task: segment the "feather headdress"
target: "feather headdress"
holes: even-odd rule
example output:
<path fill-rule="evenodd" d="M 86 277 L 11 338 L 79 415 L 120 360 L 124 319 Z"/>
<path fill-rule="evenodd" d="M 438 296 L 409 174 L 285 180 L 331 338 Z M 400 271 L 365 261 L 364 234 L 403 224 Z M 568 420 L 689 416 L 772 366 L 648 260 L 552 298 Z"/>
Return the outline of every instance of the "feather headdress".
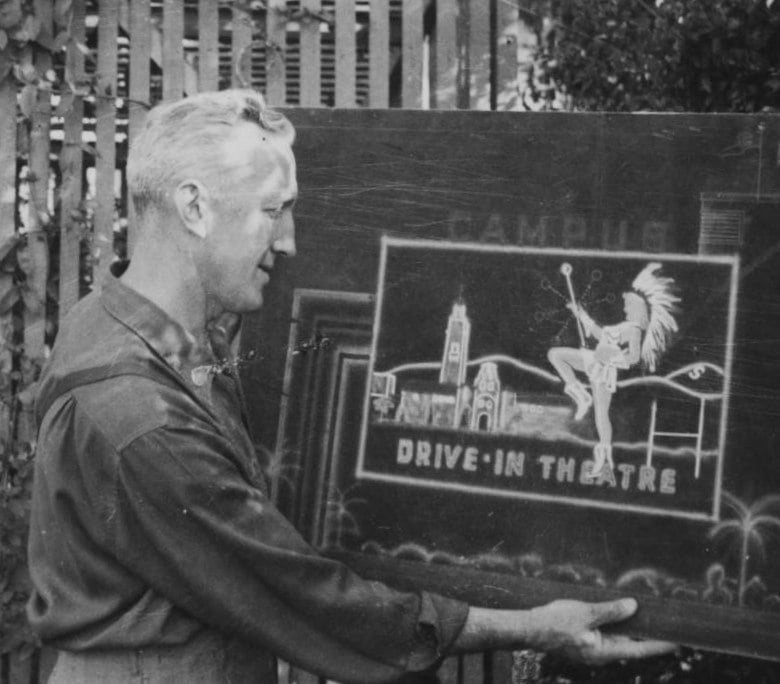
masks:
<path fill-rule="evenodd" d="M 657 262 L 651 262 L 637 275 L 632 284 L 633 290 L 643 297 L 648 307 L 648 324 L 642 344 L 641 353 L 642 362 L 650 372 L 654 372 L 660 355 L 666 350 L 670 338 L 673 333 L 678 331 L 678 326 L 674 314 L 677 310 L 677 303 L 681 301 L 679 297 L 675 295 L 675 282 L 673 278 L 660 276 L 656 273 L 663 266 Z"/>

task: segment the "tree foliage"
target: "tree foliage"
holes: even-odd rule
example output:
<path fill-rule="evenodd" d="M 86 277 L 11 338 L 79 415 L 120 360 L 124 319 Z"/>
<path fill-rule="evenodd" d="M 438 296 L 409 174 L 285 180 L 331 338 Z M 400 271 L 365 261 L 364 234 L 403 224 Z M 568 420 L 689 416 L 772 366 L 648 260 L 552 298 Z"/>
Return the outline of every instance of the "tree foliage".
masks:
<path fill-rule="evenodd" d="M 585 111 L 643 111 L 740 112 L 774 111 L 780 109 L 780 2 L 767 0 L 549 0 L 535 16 L 539 45 L 530 84 L 536 108 L 552 109 L 567 108 Z"/>

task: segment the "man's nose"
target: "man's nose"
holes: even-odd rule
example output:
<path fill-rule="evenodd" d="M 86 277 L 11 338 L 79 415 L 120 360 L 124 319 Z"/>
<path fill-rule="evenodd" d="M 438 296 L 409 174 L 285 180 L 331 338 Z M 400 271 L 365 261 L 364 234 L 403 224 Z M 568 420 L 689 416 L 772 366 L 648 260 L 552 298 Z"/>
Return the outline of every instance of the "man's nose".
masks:
<path fill-rule="evenodd" d="M 277 237 L 272 244 L 272 248 L 275 253 L 284 255 L 288 257 L 292 257 L 296 255 L 296 250 L 294 221 L 291 212 L 287 212 L 287 214 L 280 219 L 280 225 Z"/>

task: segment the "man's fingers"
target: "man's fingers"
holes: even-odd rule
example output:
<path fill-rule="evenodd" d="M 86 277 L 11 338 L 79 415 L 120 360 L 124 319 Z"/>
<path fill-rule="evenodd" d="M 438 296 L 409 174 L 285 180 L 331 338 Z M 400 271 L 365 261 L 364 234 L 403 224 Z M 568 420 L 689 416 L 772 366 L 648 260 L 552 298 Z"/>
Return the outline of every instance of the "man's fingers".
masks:
<path fill-rule="evenodd" d="M 625 636 L 603 635 L 602 649 L 599 655 L 605 661 L 643 658 L 673 653 L 679 646 L 671 642 L 652 640 L 643 640 L 637 641 Z"/>
<path fill-rule="evenodd" d="M 630 617 L 636 612 L 638 605 L 636 600 L 631 598 L 617 600 L 591 604 L 591 610 L 592 614 L 591 623 L 592 628 L 607 624 L 622 621 Z"/>

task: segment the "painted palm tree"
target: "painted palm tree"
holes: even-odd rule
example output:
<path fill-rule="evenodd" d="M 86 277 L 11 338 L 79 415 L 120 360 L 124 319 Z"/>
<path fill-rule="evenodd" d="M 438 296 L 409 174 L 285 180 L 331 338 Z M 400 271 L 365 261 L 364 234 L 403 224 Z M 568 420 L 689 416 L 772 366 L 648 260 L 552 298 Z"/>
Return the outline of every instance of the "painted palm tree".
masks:
<path fill-rule="evenodd" d="M 296 454 L 284 444 L 281 449 L 272 450 L 260 443 L 255 443 L 255 450 L 263 475 L 270 484 L 271 492 L 271 500 L 277 504 L 282 484 L 286 486 L 292 492 L 295 488 L 295 479 L 301 467 L 290 462 Z"/>
<path fill-rule="evenodd" d="M 719 522 L 710 529 L 708 537 L 714 541 L 724 538 L 729 539 L 731 550 L 737 550 L 740 566 L 738 586 L 738 605 L 742 606 L 747 582 L 748 560 L 753 549 L 762 560 L 765 556 L 765 540 L 763 534 L 766 531 L 780 532 L 780 517 L 769 514 L 772 508 L 780 509 L 780 495 L 767 495 L 748 505 L 724 489 L 723 494 L 723 502 L 736 516 Z"/>
<path fill-rule="evenodd" d="M 351 510 L 354 506 L 368 503 L 366 499 L 358 497 L 349 497 L 349 492 L 358 485 L 355 483 L 343 491 L 335 489 L 326 503 L 326 528 L 328 532 L 328 537 L 335 536 L 335 548 L 343 548 L 342 542 L 345 536 L 360 536 L 360 527 L 355 516 Z"/>
<path fill-rule="evenodd" d="M 386 420 L 389 412 L 395 407 L 395 403 L 392 397 L 382 395 L 373 399 L 373 409 L 378 412 L 380 416 L 380 421 Z"/>

